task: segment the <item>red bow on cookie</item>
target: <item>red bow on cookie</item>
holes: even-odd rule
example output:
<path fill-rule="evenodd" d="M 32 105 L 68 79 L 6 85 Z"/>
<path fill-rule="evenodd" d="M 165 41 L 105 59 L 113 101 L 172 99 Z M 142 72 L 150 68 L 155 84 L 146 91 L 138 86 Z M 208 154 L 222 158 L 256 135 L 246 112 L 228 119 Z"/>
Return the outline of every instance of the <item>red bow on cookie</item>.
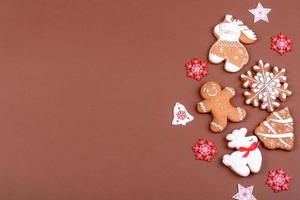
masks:
<path fill-rule="evenodd" d="M 252 151 L 256 149 L 259 145 L 259 142 L 253 142 L 250 147 L 241 147 L 237 150 L 241 152 L 245 152 L 245 154 L 243 156 L 243 158 L 246 158 L 250 153 L 250 151 Z"/>

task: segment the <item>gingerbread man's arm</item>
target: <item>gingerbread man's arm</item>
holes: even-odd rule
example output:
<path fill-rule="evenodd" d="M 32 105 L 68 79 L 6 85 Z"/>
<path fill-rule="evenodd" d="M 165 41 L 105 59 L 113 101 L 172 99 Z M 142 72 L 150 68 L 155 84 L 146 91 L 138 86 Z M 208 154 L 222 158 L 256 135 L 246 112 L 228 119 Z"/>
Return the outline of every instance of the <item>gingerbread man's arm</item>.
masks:
<path fill-rule="evenodd" d="M 234 88 L 228 87 L 226 87 L 222 90 L 221 95 L 227 99 L 230 99 L 235 96 L 236 93 Z"/>
<path fill-rule="evenodd" d="M 204 100 L 200 102 L 197 104 L 197 108 L 198 112 L 202 113 L 206 113 L 211 111 L 212 107 L 211 103 L 212 104 L 210 99 L 205 99 L 207 100 Z"/>

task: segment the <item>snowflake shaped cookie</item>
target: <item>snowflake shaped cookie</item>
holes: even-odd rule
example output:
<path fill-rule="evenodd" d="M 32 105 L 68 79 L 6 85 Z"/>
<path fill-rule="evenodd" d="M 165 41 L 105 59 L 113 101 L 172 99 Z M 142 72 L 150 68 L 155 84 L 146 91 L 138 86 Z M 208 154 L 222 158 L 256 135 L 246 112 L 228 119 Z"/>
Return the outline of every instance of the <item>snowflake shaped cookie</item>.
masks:
<path fill-rule="evenodd" d="M 253 66 L 252 70 L 255 72 L 249 71 L 241 75 L 241 79 L 243 83 L 243 88 L 249 88 L 249 91 L 245 91 L 244 95 L 246 98 L 246 104 L 251 104 L 256 107 L 259 106 L 259 102 L 261 102 L 260 108 L 267 111 L 272 112 L 280 105 L 279 101 L 283 102 L 286 101 L 287 96 L 291 96 L 292 92 L 286 88 L 288 88 L 288 83 L 286 82 L 287 78 L 285 75 L 286 70 L 284 68 L 280 69 L 276 66 L 272 67 L 268 62 L 264 64 L 262 60 L 258 60 L 258 65 Z"/>
<path fill-rule="evenodd" d="M 291 181 L 291 177 L 286 173 L 286 171 L 281 168 L 274 170 L 270 170 L 268 176 L 266 184 L 270 187 L 271 187 L 274 192 L 278 192 L 288 190 L 289 185 Z"/>
<path fill-rule="evenodd" d="M 192 149 L 195 154 L 195 158 L 196 160 L 200 160 L 211 161 L 216 154 L 217 154 L 217 150 L 215 145 L 214 142 L 208 140 L 200 139 L 199 139 L 195 145 L 194 145 Z"/>

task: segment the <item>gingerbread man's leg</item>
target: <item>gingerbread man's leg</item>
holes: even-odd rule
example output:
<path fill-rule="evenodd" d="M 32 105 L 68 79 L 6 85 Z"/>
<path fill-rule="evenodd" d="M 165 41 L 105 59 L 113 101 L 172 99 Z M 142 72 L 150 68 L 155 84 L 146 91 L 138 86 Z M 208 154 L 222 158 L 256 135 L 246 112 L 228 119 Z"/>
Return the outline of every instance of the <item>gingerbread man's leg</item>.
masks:
<path fill-rule="evenodd" d="M 228 119 L 233 122 L 239 122 L 243 120 L 246 116 L 246 112 L 245 109 L 238 107 L 234 107 L 232 106 L 228 113 Z"/>
<path fill-rule="evenodd" d="M 224 116 L 213 117 L 215 118 L 211 121 L 210 126 L 211 131 L 216 132 L 214 133 L 222 132 L 227 125 L 227 117 L 226 115 Z"/>

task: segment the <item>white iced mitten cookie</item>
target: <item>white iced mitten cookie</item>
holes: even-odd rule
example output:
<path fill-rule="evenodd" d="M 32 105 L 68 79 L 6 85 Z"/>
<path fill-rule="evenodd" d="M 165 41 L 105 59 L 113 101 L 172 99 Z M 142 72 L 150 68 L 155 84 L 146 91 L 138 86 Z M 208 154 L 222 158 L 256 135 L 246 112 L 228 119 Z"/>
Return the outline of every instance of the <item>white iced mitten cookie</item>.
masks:
<path fill-rule="evenodd" d="M 226 71 L 231 72 L 237 72 L 248 62 L 249 58 L 248 52 L 242 43 L 246 44 L 250 44 L 256 42 L 257 38 L 254 32 L 245 25 L 241 20 L 235 19 L 230 15 L 226 15 L 223 21 L 215 26 L 213 32 L 217 39 L 217 40 L 212 46 L 209 52 L 209 60 L 211 63 L 218 64 L 225 61 L 225 65 L 224 67 Z"/>
<path fill-rule="evenodd" d="M 174 107 L 173 110 L 173 116 L 172 125 L 186 125 L 186 124 L 194 119 L 194 117 L 188 113 L 184 105 L 183 105 L 178 102 L 177 102 Z"/>
<path fill-rule="evenodd" d="M 249 176 L 250 172 L 254 173 L 258 173 L 260 171 L 262 163 L 262 155 L 258 147 L 259 145 L 258 140 L 256 136 L 246 136 L 247 130 L 246 128 L 236 129 L 232 133 L 227 135 L 226 138 L 229 142 L 227 147 L 232 148 L 237 150 L 229 155 L 223 155 L 223 164 L 230 168 L 239 175 L 244 177 Z"/>

